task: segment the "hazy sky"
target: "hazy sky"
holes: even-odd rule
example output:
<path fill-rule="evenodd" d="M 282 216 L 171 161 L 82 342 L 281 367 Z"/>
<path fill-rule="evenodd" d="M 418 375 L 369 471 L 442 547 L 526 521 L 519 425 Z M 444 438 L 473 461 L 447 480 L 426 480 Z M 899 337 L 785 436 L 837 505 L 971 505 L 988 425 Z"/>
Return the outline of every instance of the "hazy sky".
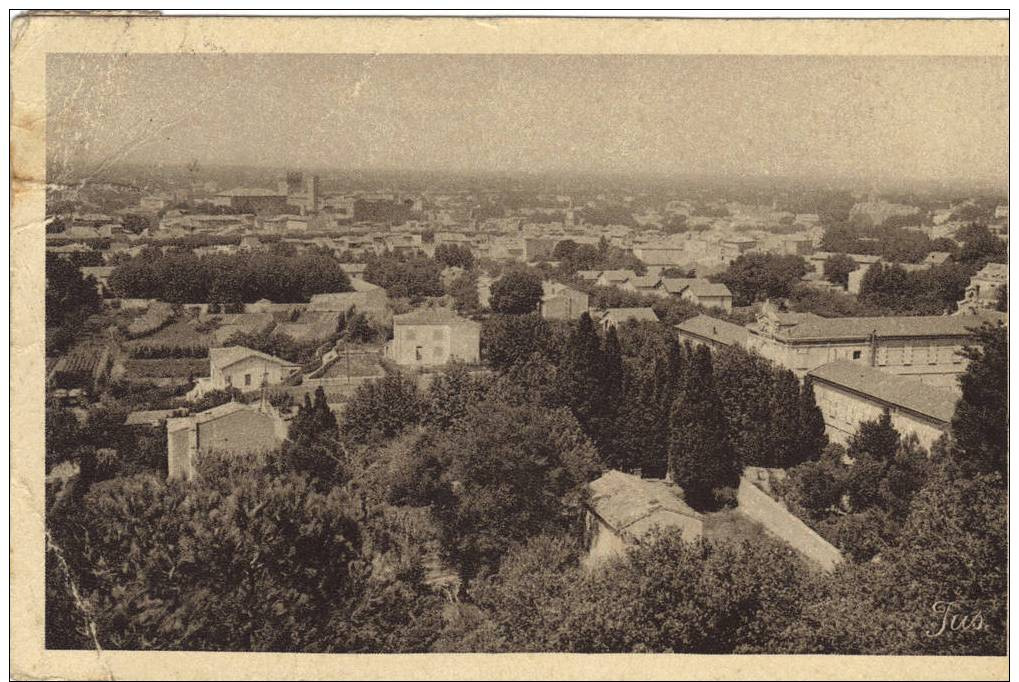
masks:
<path fill-rule="evenodd" d="M 47 68 L 49 158 L 55 169 L 86 164 L 89 169 L 115 162 L 232 164 L 305 167 L 514 171 L 549 171 L 868 176 L 905 179 L 1007 181 L 1008 84 L 1006 58 L 646 56 L 196 55 L 50 55 Z"/>

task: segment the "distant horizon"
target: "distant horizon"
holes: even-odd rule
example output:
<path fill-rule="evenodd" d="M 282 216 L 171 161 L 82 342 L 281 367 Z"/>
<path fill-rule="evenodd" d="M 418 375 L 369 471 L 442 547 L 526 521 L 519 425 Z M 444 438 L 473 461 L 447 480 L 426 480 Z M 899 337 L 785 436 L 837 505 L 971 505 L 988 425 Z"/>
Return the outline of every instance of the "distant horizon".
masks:
<path fill-rule="evenodd" d="M 570 55 L 167 55 L 54 54 L 47 60 L 47 166 L 55 176 L 96 174 L 121 163 L 173 166 L 190 163 L 256 168 L 335 168 L 335 172 L 429 172 L 464 175 L 477 174 L 827 178 L 864 183 L 1008 186 L 1008 59 L 983 57 L 870 57 Z"/>
<path fill-rule="evenodd" d="M 460 180 L 490 177 L 512 179 L 517 177 L 532 180 L 554 180 L 558 177 L 564 181 L 577 180 L 628 180 L 658 184 L 673 182 L 731 182 L 751 184 L 777 183 L 801 183 L 815 189 L 835 185 L 832 189 L 889 194 L 901 192 L 924 192 L 936 188 L 943 191 L 975 191 L 986 194 L 1008 194 L 1008 182 L 1000 185 L 994 181 L 966 178 L 949 178 L 927 179 L 894 177 L 802 174 L 792 175 L 753 175 L 705 171 L 692 173 L 646 171 L 642 172 L 562 170 L 451 169 L 402 167 L 320 167 L 289 164 L 208 163 L 199 165 L 200 171 L 228 172 L 232 170 L 276 174 L 294 171 L 325 176 L 338 175 L 451 176 Z M 98 177 L 70 179 L 62 184 L 111 181 L 109 177 L 136 167 L 146 167 L 148 174 L 156 175 L 160 169 L 167 171 L 187 171 L 189 163 L 181 162 L 162 163 L 124 162 L 110 166 Z"/>

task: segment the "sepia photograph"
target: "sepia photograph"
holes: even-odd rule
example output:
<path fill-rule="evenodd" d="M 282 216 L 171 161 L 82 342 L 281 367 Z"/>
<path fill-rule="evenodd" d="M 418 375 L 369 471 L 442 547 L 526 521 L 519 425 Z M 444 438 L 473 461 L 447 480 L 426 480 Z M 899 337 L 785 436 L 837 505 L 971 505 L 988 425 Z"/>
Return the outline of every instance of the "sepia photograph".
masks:
<path fill-rule="evenodd" d="M 89 17 L 64 27 L 59 17 L 28 46 L 47 46 L 32 99 L 43 176 L 12 175 L 38 198 L 40 216 L 24 223 L 35 241 L 20 261 L 41 274 L 35 289 L 19 288 L 12 263 L 12 303 L 33 330 L 30 406 L 39 444 L 12 452 L 12 467 L 40 485 L 29 500 L 42 528 L 33 557 L 39 648 L 47 653 L 212 652 L 287 654 L 695 654 L 819 656 L 1004 657 L 1008 651 L 1008 499 L 1009 109 L 1007 21 L 940 22 L 973 34 L 966 50 L 862 52 L 642 49 L 625 52 L 561 49 L 576 23 L 552 20 L 533 49 L 409 49 L 399 34 L 458 36 L 459 21 L 346 20 L 330 36 L 391 34 L 385 49 L 230 47 L 210 33 L 193 49 L 152 49 L 128 40 L 90 49 L 61 46 L 57 37 L 87 35 Z M 909 44 L 915 22 L 858 22 L 851 35 Z M 125 35 L 178 19 L 92 17 L 106 33 Z M 816 35 L 818 23 L 800 19 L 783 36 Z"/>

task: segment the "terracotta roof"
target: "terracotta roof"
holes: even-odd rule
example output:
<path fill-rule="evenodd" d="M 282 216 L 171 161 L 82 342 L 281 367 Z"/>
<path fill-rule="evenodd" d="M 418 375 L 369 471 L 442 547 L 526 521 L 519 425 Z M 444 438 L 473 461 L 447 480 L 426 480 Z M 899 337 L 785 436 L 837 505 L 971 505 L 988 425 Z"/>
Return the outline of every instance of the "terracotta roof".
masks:
<path fill-rule="evenodd" d="M 912 378 L 888 373 L 862 364 L 849 361 L 838 361 L 821 366 L 807 373 L 816 380 L 846 388 L 882 403 L 906 409 L 944 423 L 949 423 L 953 417 L 958 396 L 952 391 L 928 385 Z"/>
<path fill-rule="evenodd" d="M 655 527 L 668 528 L 682 522 L 685 517 L 699 520 L 703 517 L 684 502 L 682 489 L 676 485 L 660 479 L 644 479 L 611 469 L 589 485 L 590 495 L 588 506 L 617 533 L 626 534 L 638 541 Z"/>
<path fill-rule="evenodd" d="M 675 326 L 682 332 L 713 341 L 727 346 L 736 345 L 745 346 L 747 342 L 748 332 L 745 327 L 705 315 L 699 315 Z"/>

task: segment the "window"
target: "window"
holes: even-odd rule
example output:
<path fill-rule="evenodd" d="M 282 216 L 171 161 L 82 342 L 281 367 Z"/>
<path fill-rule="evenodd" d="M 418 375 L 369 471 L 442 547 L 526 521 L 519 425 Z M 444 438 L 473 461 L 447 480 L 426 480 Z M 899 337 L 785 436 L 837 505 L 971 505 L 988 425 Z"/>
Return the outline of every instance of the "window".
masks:
<path fill-rule="evenodd" d="M 852 352 L 852 359 L 857 360 L 861 358 L 862 354 L 862 352 L 858 350 L 856 350 Z"/>
<path fill-rule="evenodd" d="M 418 362 L 422 361 L 423 357 L 423 349 L 420 345 L 415 348 L 415 360 Z"/>
<path fill-rule="evenodd" d="M 244 375 L 244 385 L 246 386 L 250 386 L 251 384 L 251 374 L 250 373 Z"/>

